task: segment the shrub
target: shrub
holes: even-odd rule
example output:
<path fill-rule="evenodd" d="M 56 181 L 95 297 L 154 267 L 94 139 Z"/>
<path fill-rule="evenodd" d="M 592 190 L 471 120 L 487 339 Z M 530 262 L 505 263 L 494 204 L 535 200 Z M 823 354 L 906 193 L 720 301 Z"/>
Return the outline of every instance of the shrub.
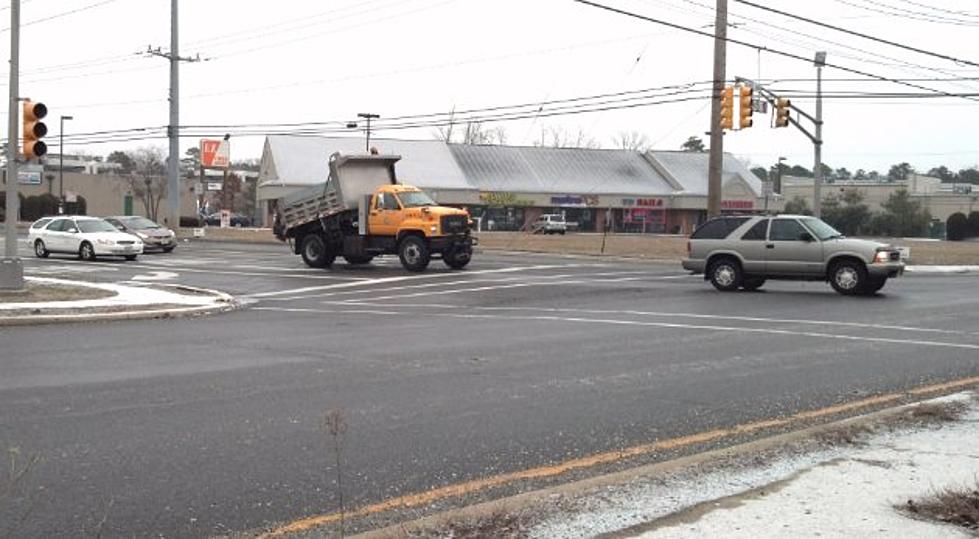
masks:
<path fill-rule="evenodd" d="M 179 222 L 179 226 L 185 228 L 198 228 L 202 226 L 201 220 L 199 217 L 181 216 Z"/>
<path fill-rule="evenodd" d="M 968 217 L 968 237 L 979 237 L 979 211 L 972 211 Z"/>

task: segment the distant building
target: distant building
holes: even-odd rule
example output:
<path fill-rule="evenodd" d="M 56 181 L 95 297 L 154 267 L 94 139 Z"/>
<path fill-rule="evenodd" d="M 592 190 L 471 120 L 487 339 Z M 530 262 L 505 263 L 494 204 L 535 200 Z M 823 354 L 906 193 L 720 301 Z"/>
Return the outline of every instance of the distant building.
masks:
<path fill-rule="evenodd" d="M 603 231 L 607 225 L 613 231 L 663 233 L 688 233 L 706 217 L 708 154 L 665 151 L 640 152 L 620 150 L 449 144 L 439 141 L 372 139 L 372 144 L 383 153 L 401 155 L 397 168 L 399 181 L 426 189 L 440 203 L 467 207 L 485 230 L 521 230 L 543 213 L 561 213 L 583 231 Z M 266 209 L 266 219 L 271 202 L 290 192 L 324 181 L 328 175 L 328 157 L 334 153 L 364 153 L 364 139 L 319 137 L 273 136 L 266 139 L 259 175 L 258 200 Z M 722 178 L 722 210 L 729 212 L 758 212 L 782 207 L 779 197 L 765 198 L 761 181 L 733 156 L 725 154 Z"/>
<path fill-rule="evenodd" d="M 908 191 L 912 199 L 921 203 L 923 208 L 928 210 L 933 218 L 946 223 L 952 214 L 960 212 L 966 215 L 973 211 L 979 210 L 979 187 L 971 184 L 943 183 L 939 178 L 922 175 L 912 174 L 904 181 L 893 182 L 839 181 L 823 184 L 822 197 L 824 201 L 832 197 L 837 197 L 847 191 L 856 191 L 863 195 L 863 202 L 873 212 L 880 211 L 891 195 L 903 189 Z M 782 195 L 786 202 L 798 197 L 804 199 L 811 209 L 814 199 L 814 183 L 812 178 L 805 178 L 786 176 L 783 179 Z"/>

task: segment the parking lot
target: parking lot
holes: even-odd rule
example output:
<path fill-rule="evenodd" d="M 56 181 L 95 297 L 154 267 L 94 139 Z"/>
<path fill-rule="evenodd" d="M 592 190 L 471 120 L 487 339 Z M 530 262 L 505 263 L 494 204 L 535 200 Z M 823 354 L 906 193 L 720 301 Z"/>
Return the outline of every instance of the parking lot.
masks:
<path fill-rule="evenodd" d="M 437 261 L 423 274 L 407 274 L 393 257 L 358 268 L 339 262 L 330 270 L 309 269 L 283 246 L 198 242 L 181 244 L 173 254 L 139 256 L 139 260 L 82 262 L 69 257 L 25 258 L 26 274 L 115 282 L 178 283 L 222 290 L 243 298 L 243 309 L 213 317 L 1 329 L 0 427 L 7 442 L 45 457 L 35 479 L 46 487 L 34 513 L 30 536 L 61 535 L 89 529 L 105 514 L 110 535 L 202 535 L 260 528 L 338 509 L 328 438 L 318 426 L 325 410 L 343 409 L 347 421 L 344 498 L 351 508 L 433 488 L 548 465 L 657 440 L 784 415 L 882 393 L 979 374 L 979 277 L 972 275 L 911 275 L 890 281 L 878 297 L 840 297 L 825 283 L 771 282 L 760 292 L 723 294 L 674 265 L 613 258 L 497 252 L 478 253 L 466 271 L 450 271 Z"/>

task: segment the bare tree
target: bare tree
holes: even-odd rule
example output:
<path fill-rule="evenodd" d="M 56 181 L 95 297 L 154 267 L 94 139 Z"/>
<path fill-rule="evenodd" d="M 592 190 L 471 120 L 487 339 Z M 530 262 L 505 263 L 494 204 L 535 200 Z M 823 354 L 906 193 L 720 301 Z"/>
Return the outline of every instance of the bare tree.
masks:
<path fill-rule="evenodd" d="M 507 138 L 507 134 L 505 128 L 501 126 L 491 128 L 487 128 L 482 122 L 470 121 L 466 121 L 463 126 L 461 140 L 457 141 L 463 144 L 505 144 Z M 449 143 L 456 142 L 455 138 L 458 133 L 456 126 L 461 124 L 455 118 L 454 108 L 449 115 L 448 123 L 444 126 L 438 127 L 433 134 L 434 138 Z"/>
<path fill-rule="evenodd" d="M 645 152 L 649 150 L 651 146 L 650 142 L 647 136 L 637 131 L 622 131 L 613 137 L 613 145 L 621 149 L 641 152 Z"/>
<path fill-rule="evenodd" d="M 127 176 L 128 185 L 134 196 L 143 203 L 147 218 L 156 221 L 159 214 L 160 201 L 165 198 L 167 193 L 166 163 L 163 149 L 156 147 L 144 147 L 126 155 L 132 163 L 132 169 Z M 171 226 L 178 226 L 174 222 Z"/>
<path fill-rule="evenodd" d="M 538 146 L 543 147 L 566 148 L 577 148 L 596 149 L 601 148 L 601 144 L 591 136 L 587 135 L 583 129 L 579 127 L 576 132 L 570 133 L 562 127 L 551 126 L 549 127 L 543 127 L 541 131 L 541 137 Z"/>

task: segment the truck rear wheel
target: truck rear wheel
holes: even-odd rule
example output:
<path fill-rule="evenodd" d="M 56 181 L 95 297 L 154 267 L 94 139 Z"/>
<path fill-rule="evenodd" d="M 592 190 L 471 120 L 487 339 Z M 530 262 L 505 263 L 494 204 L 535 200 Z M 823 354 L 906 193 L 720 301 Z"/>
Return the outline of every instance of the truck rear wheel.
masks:
<path fill-rule="evenodd" d="M 321 236 L 317 234 L 309 234 L 304 237 L 300 249 L 300 253 L 304 262 L 310 267 L 319 268 L 330 266 L 335 258 L 335 255 L 331 255 L 328 251 L 326 245 Z"/>
<path fill-rule="evenodd" d="M 426 269 L 430 261 L 431 254 L 429 249 L 424 240 L 418 236 L 410 235 L 403 238 L 399 246 L 399 257 L 404 268 L 413 272 L 421 272 Z"/>

